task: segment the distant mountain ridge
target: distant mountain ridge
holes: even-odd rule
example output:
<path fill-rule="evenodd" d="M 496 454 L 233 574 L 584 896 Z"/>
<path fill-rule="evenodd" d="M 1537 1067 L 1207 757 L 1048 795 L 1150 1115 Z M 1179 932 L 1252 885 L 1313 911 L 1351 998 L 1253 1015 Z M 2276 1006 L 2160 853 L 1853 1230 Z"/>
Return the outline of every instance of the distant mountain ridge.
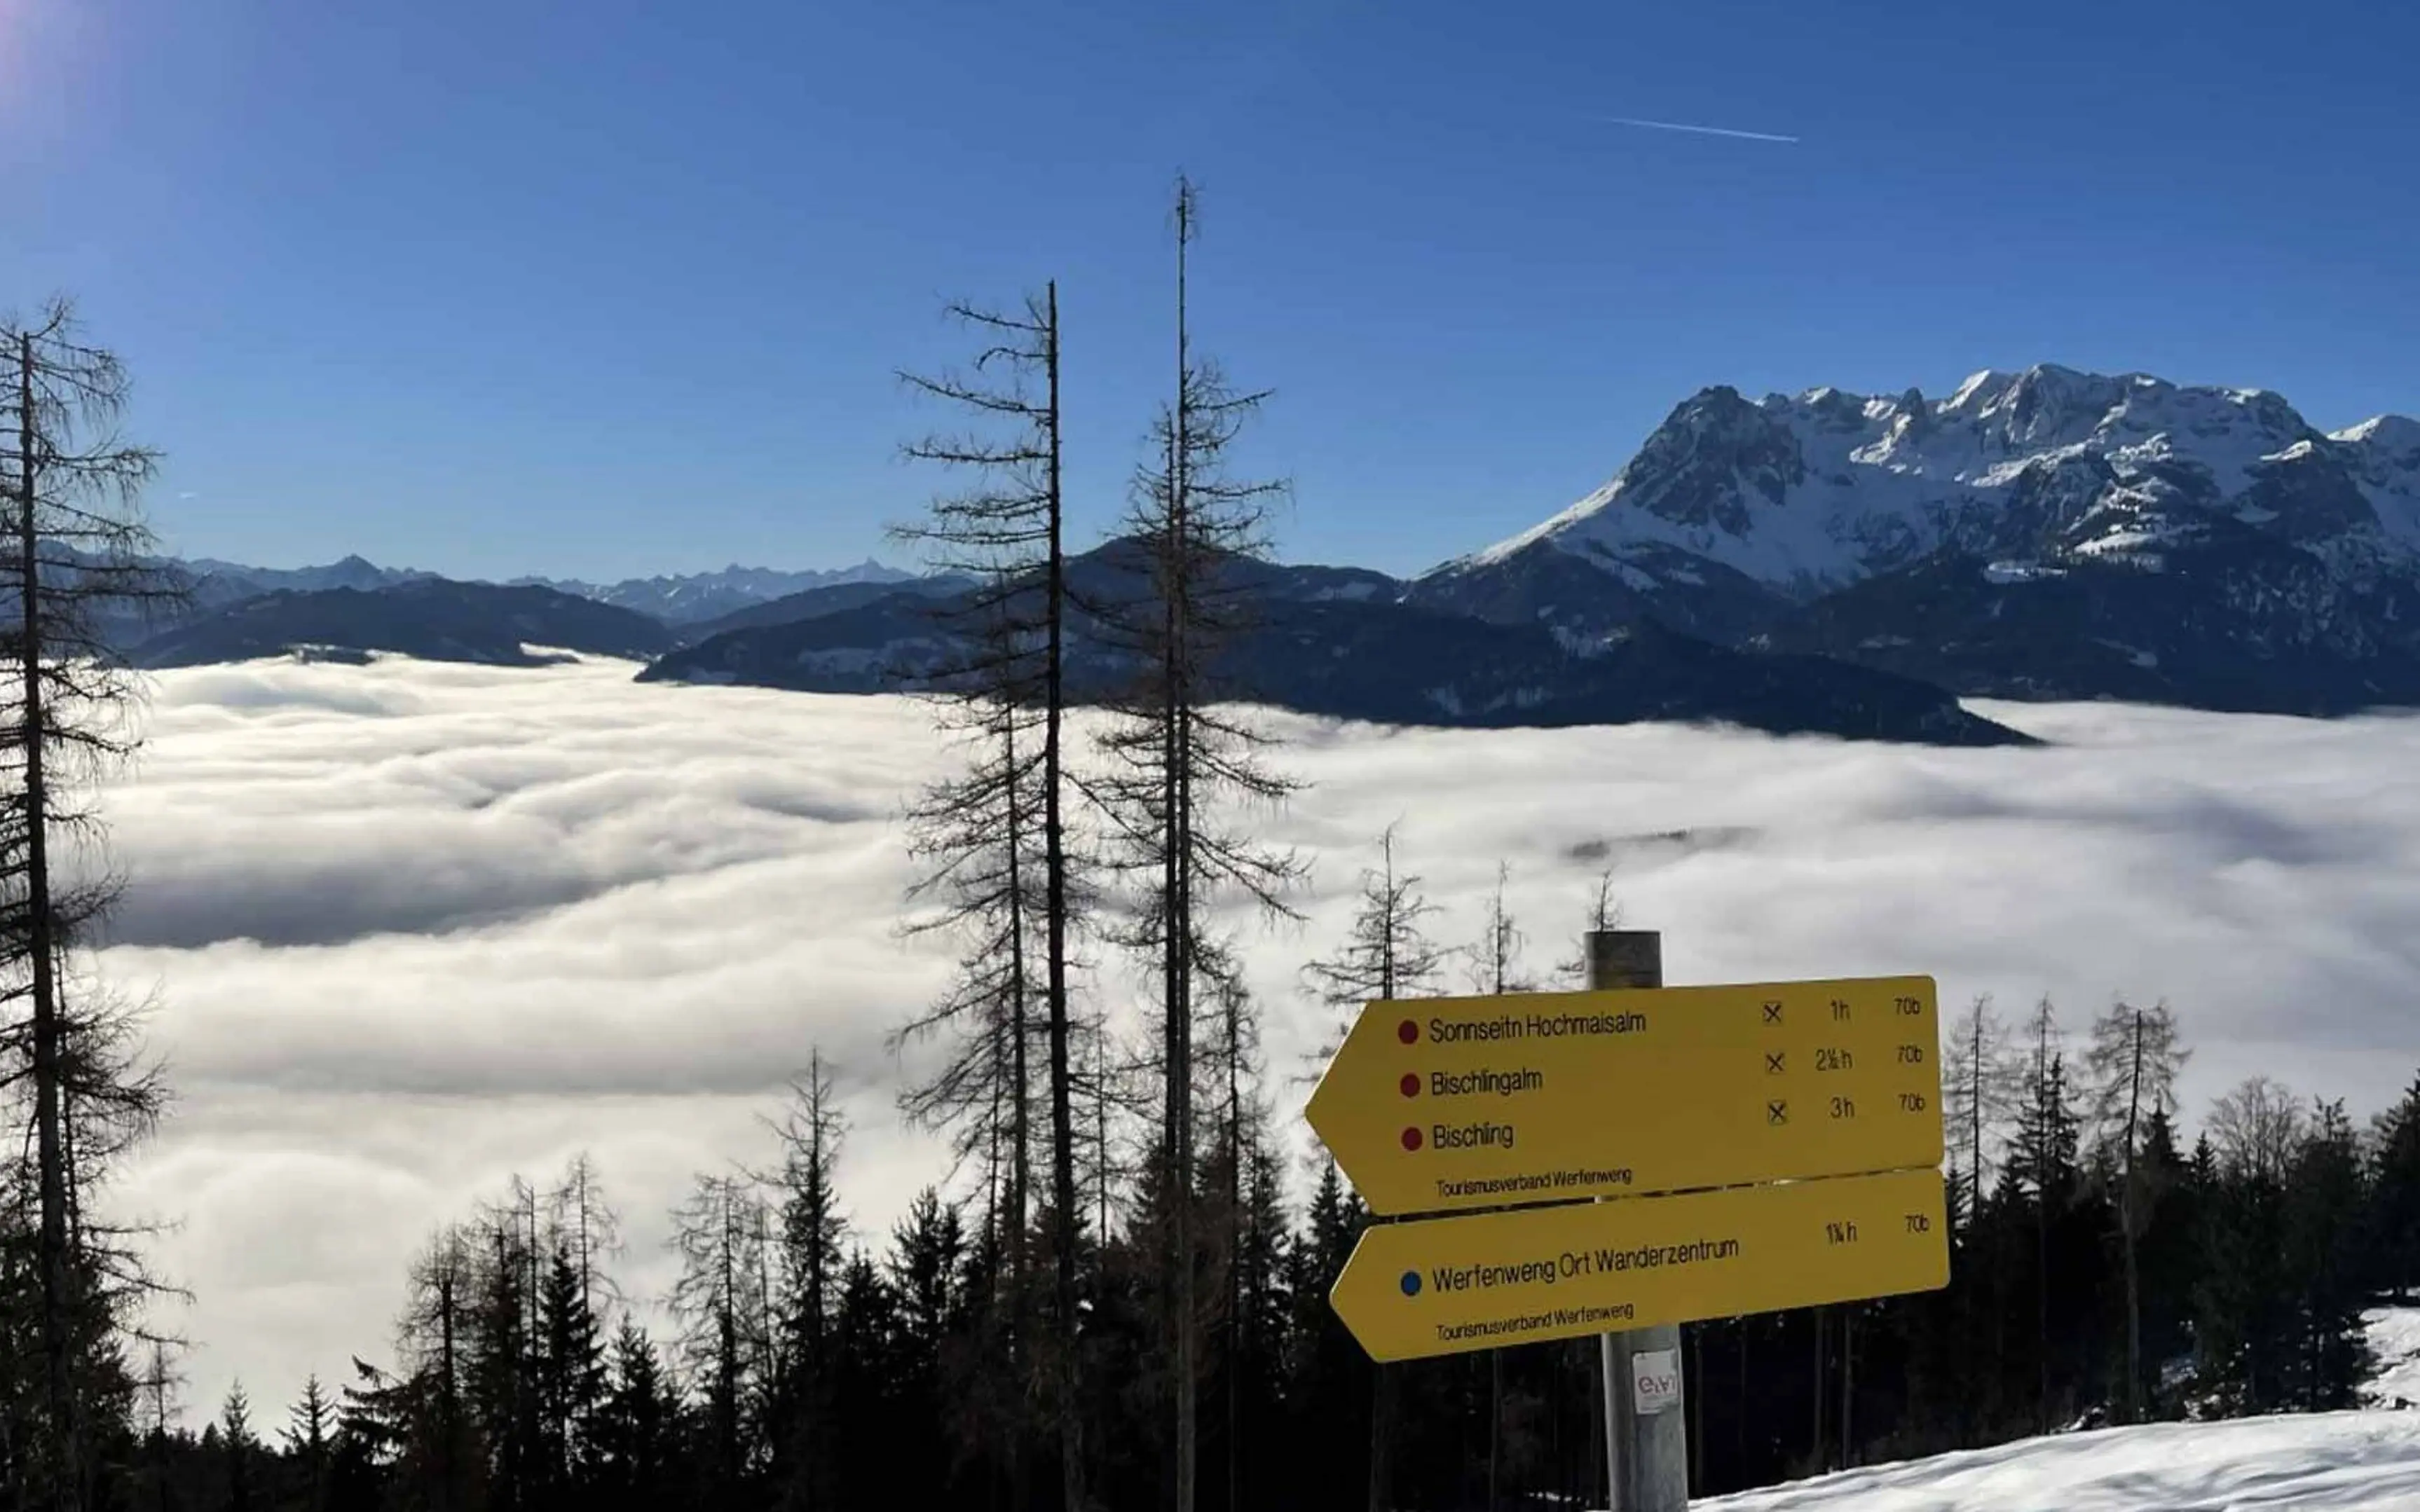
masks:
<path fill-rule="evenodd" d="M 1966 712 L 1939 689 L 1914 679 L 1816 657 L 1728 649 L 1646 623 L 1581 656 L 1544 629 L 1434 611 L 1404 601 L 1401 582 L 1372 571 L 1231 560 L 1218 593 L 1251 601 L 1244 627 L 1223 645 L 1209 668 L 1221 696 L 1318 715 L 1394 724 L 1471 728 L 1557 727 L 1652 720 L 1727 723 L 1771 732 L 1954 745 L 2021 744 L 2026 737 Z M 734 626 L 672 652 L 640 672 L 641 681 L 765 687 L 835 693 L 892 692 L 946 675 L 966 649 L 950 617 L 951 596 L 898 592 L 825 613 Z M 1147 594 L 1148 563 L 1137 543 L 1118 539 L 1068 561 L 1067 693 L 1078 703 L 1100 702 L 1121 690 L 1133 669 L 1122 645 L 1085 607 L 1133 601 Z"/>
<path fill-rule="evenodd" d="M 271 569 L 212 558 L 153 558 L 147 563 L 187 588 L 188 603 L 179 610 L 154 605 L 108 606 L 99 620 L 102 638 L 140 665 L 162 667 L 251 658 L 295 650 L 317 656 L 387 653 L 506 665 L 533 665 L 546 658 L 521 650 L 525 644 L 610 656 L 650 657 L 679 644 L 684 615 L 733 612 L 805 598 L 801 612 L 814 612 L 816 594 L 876 593 L 914 587 L 923 579 L 871 561 L 838 570 L 788 572 L 736 566 L 713 573 L 634 579 L 579 592 L 530 578 L 504 584 L 451 579 L 421 569 L 384 567 L 350 554 L 329 564 Z"/>
<path fill-rule="evenodd" d="M 703 622 L 819 588 L 854 584 L 890 584 L 913 582 L 919 575 L 868 559 L 853 566 L 823 571 L 786 571 L 734 564 L 715 572 L 624 579 L 612 584 L 527 577 L 510 579 L 507 586 L 537 585 L 632 609 L 677 625 Z"/>
<path fill-rule="evenodd" d="M 266 568 L 211 559 L 162 559 L 160 565 L 181 569 L 198 580 L 216 579 L 228 587 L 261 593 L 283 591 L 314 592 L 341 588 L 374 590 L 411 580 L 433 579 L 439 575 L 415 569 L 389 569 L 371 563 L 358 555 L 349 555 L 331 564 L 289 569 Z"/>
<path fill-rule="evenodd" d="M 536 666 L 553 658 L 537 647 L 637 659 L 660 655 L 675 645 L 674 633 L 658 620 L 621 608 L 534 585 L 509 587 L 426 577 L 367 589 L 346 586 L 306 591 L 282 590 L 242 600 L 217 611 L 194 617 L 145 640 L 128 654 L 135 664 L 155 669 L 240 661 L 298 652 L 355 657 L 373 652 L 503 666 Z"/>
<path fill-rule="evenodd" d="M 1727 721 L 1762 729 L 1952 743 L 2019 738 L 1960 709 L 1956 698 L 2120 699 L 2320 716 L 2420 702 L 2420 423 L 2388 414 L 2323 433 L 2269 390 L 2180 386 L 2142 373 L 2107 377 L 2045 364 L 2017 372 L 1982 370 L 1942 399 L 1817 389 L 1754 401 L 1718 385 L 1680 403 L 1604 487 L 1526 531 L 1405 581 L 1362 568 L 1233 563 L 1234 582 L 1255 599 L 1257 625 L 1229 649 L 1236 695 L 1312 713 L 1391 722 L 1462 725 L 1607 723 L 1645 718 Z M 465 585 L 350 558 L 282 572 L 209 560 L 178 564 L 195 589 L 193 622 L 126 628 L 137 660 L 223 659 L 297 645 L 511 661 L 534 644 L 649 659 L 648 680 L 877 692 L 951 655 L 952 634 L 935 616 L 969 585 L 870 563 L 822 573 L 745 568 L 593 584 L 559 579 Z M 1095 698 L 1117 672 L 1078 613 L 1071 626 L 1071 684 Z M 1134 566 L 1132 543 L 1110 542 L 1070 563 L 1088 594 Z"/>

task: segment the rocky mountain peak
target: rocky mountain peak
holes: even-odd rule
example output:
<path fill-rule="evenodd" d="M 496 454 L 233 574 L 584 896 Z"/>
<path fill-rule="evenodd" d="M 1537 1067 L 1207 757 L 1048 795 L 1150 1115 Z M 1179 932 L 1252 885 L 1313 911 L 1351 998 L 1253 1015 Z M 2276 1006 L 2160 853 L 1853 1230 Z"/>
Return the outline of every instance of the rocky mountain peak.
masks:
<path fill-rule="evenodd" d="M 1803 601 L 1946 548 L 2021 556 L 2040 548 L 2111 495 L 2225 513 L 2273 537 L 2302 545 L 2347 541 L 2355 555 L 2420 558 L 2420 425 L 2385 417 L 2329 438 L 2313 428 L 2284 396 L 2267 389 L 2182 386 L 2148 374 L 2100 375 L 2051 363 L 2018 370 L 1980 369 L 1937 404 L 1913 388 L 1891 399 L 1823 386 L 1751 404 L 1730 386 L 1707 387 L 1679 405 L 1606 486 L 1528 532 L 1437 571 L 1480 571 L 1534 545 L 1557 547 L 1633 579 L 1675 562 L 1717 564 Z"/>

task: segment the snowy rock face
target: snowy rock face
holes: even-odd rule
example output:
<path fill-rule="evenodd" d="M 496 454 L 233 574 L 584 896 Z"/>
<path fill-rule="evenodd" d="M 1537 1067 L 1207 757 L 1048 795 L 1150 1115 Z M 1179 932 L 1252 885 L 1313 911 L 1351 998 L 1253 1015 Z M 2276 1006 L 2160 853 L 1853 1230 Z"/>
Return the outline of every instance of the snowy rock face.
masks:
<path fill-rule="evenodd" d="M 1729 387 L 1710 388 L 1682 403 L 1608 485 L 1532 530 L 1435 571 L 1439 581 L 1486 574 L 1547 550 L 1578 557 L 1622 577 L 1634 591 L 1644 577 L 1669 582 L 1675 559 L 1723 567 L 1799 603 L 1945 550 L 2005 561 L 2156 553 L 2163 539 L 2221 514 L 2340 563 L 2420 568 L 2420 423 L 2384 416 L 2328 436 L 2315 429 L 2281 396 L 2268 391 L 2180 386 L 2147 375 L 2106 377 L 2042 364 L 2019 373 L 1979 371 L 1947 398 L 1866 397 L 1829 388 L 1751 402 Z"/>

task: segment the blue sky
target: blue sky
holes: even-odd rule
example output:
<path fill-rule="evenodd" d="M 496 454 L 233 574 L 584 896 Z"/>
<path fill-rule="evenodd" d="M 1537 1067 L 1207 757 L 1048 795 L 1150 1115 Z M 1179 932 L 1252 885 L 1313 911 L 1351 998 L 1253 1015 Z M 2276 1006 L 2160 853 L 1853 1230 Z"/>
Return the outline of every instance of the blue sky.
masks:
<path fill-rule="evenodd" d="M 1528 525 L 1605 481 L 1674 403 L 1701 385 L 1942 392 L 1976 367 L 2046 361 L 2281 390 L 2323 427 L 2420 406 L 2420 110 L 2408 74 L 2420 23 L 2398 6 L 1345 3 L 1046 5 L 587 0 L 0 0 L 0 306 L 68 289 L 138 380 L 130 430 L 169 452 L 152 518 L 174 548 L 286 566 L 344 554 L 466 575 L 622 575 L 749 563 L 826 566 L 885 551 L 882 522 L 912 514 L 934 480 L 895 459 L 896 443 L 933 421 L 891 377 L 952 357 L 942 296 L 1005 301 L 1055 275 L 1066 318 L 1071 485 L 1080 531 L 1106 528 L 1171 363 L 1166 189 L 1179 166 L 1204 185 L 1195 327 L 1239 379 L 1279 391 L 1248 460 L 1296 483 L 1280 554 L 1412 572 Z M 1616 116 L 1797 136 L 1779 144 L 1621 127 Z"/>

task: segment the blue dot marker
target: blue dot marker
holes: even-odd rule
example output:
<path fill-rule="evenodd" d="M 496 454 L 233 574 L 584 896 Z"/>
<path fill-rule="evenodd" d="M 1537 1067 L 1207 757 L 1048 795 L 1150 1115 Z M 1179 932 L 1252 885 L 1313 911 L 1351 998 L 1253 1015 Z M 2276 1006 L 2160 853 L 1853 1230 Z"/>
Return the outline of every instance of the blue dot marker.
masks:
<path fill-rule="evenodd" d="M 1421 1281 L 1417 1272 L 1407 1271 L 1401 1275 L 1400 1287 L 1403 1293 L 1406 1298 L 1418 1296 L 1421 1288 Z"/>

